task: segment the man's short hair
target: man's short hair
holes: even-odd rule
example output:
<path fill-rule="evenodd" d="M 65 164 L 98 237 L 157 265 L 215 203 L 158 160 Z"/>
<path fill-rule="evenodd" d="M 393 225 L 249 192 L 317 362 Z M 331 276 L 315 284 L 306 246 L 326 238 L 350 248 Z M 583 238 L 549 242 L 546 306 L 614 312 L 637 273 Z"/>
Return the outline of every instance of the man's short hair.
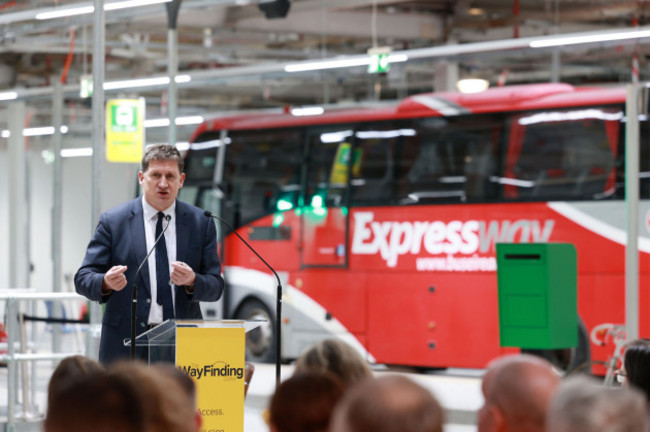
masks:
<path fill-rule="evenodd" d="M 172 160 L 177 162 L 180 173 L 183 173 L 184 165 L 184 161 L 179 151 L 175 146 L 167 144 L 156 144 L 146 147 L 141 163 L 142 172 L 146 172 L 151 161 L 160 160 L 166 161 L 168 160 Z"/>
<path fill-rule="evenodd" d="M 404 376 L 391 375 L 374 379 L 370 378 L 351 388 L 346 394 L 337 407 L 333 417 L 332 430 L 339 432 L 364 432 L 368 431 L 379 432 L 443 432 L 444 414 L 442 407 L 430 391 Z"/>
<path fill-rule="evenodd" d="M 555 432 L 645 432 L 647 424 L 646 401 L 642 393 L 636 389 L 627 387 L 621 388 L 604 387 L 594 379 L 583 376 L 572 378 L 561 383 L 550 405 L 547 426 L 547 430 Z"/>

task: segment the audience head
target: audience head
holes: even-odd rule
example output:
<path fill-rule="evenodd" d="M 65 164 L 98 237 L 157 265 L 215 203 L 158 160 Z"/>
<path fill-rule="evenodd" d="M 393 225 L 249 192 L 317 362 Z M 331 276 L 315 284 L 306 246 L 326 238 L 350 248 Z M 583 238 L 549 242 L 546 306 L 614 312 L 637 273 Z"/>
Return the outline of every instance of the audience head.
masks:
<path fill-rule="evenodd" d="M 186 413 L 192 412 L 193 414 L 191 421 L 194 422 L 197 431 L 200 430 L 203 423 L 201 415 L 198 409 L 197 398 L 197 391 L 196 384 L 192 378 L 189 375 L 173 365 L 169 363 L 157 363 L 150 367 L 155 370 L 155 372 L 170 378 L 178 384 L 182 390 L 185 397 L 183 399 L 187 405 Z"/>
<path fill-rule="evenodd" d="M 302 354 L 296 361 L 294 374 L 298 374 L 306 372 L 326 373 L 330 373 L 336 376 L 346 388 L 352 384 L 372 376 L 372 372 L 365 359 L 350 345 L 338 339 L 327 339 L 315 344 Z"/>
<path fill-rule="evenodd" d="M 443 409 L 431 392 L 405 377 L 397 375 L 382 376 L 376 379 L 370 378 L 350 388 L 335 410 L 330 431 L 335 432 L 439 432 L 443 431 L 444 416 Z"/>
<path fill-rule="evenodd" d="M 44 432 L 112 432 L 116 431 L 127 432 L 138 432 L 147 431 L 143 400 L 139 397 L 133 382 L 122 377 L 117 377 L 99 373 L 86 375 L 81 379 L 74 379 L 68 385 L 58 389 L 49 402 L 47 415 L 44 424 Z"/>
<path fill-rule="evenodd" d="M 593 379 L 583 376 L 569 378 L 560 385 L 553 399 L 549 409 L 547 427 L 547 432 L 645 432 L 648 424 L 645 398 L 640 391 L 632 388 L 620 388 L 604 387 Z"/>
<path fill-rule="evenodd" d="M 87 357 L 79 355 L 75 355 L 63 359 L 57 366 L 51 375 L 48 387 L 48 407 L 57 396 L 61 392 L 74 383 L 79 380 L 83 380 L 90 376 L 105 373 L 105 369 L 99 362 Z"/>
<path fill-rule="evenodd" d="M 342 385 L 332 376 L 324 374 L 306 372 L 292 377 L 281 383 L 276 390 L 270 401 L 269 416 L 270 432 L 327 432 L 332 411 L 343 394 Z"/>
<path fill-rule="evenodd" d="M 625 377 L 625 382 L 635 387 L 644 393 L 647 399 L 650 400 L 650 340 L 644 339 L 637 339 L 627 344 L 625 350 L 622 371 Z"/>
<path fill-rule="evenodd" d="M 548 408 L 552 395 L 560 381 L 560 377 L 553 369 L 550 363 L 538 357 L 522 354 L 502 357 L 492 362 L 489 366 L 483 378 L 482 389 L 484 404 L 478 415 L 478 432 L 517 431 L 524 431 L 537 432 L 545 430 L 545 421 Z"/>
<path fill-rule="evenodd" d="M 171 377 L 169 373 L 161 373 L 157 367 L 149 367 L 143 363 L 137 362 L 121 362 L 113 365 L 109 370 L 109 376 L 128 382 L 135 390 L 136 397 L 142 402 L 147 432 L 195 432 L 199 430 L 195 421 L 196 410 L 188 397 L 186 391 L 176 378 Z"/>

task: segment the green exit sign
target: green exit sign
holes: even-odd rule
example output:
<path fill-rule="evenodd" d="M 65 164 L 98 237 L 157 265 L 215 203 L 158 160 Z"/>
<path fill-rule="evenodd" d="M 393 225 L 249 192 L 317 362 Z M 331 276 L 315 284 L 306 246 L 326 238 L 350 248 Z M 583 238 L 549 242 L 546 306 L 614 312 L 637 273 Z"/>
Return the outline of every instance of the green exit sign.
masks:
<path fill-rule="evenodd" d="M 368 68 L 368 73 L 383 73 L 388 72 L 390 68 L 389 55 L 387 52 L 382 54 L 372 54 L 370 62 Z"/>

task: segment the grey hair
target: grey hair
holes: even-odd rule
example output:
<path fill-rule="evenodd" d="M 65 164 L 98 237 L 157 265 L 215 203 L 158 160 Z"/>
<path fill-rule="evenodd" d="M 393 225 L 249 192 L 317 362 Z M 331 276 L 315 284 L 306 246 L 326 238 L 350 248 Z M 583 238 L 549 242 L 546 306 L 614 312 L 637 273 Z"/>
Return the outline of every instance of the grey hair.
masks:
<path fill-rule="evenodd" d="M 648 425 L 646 402 L 644 395 L 636 389 L 604 387 L 597 380 L 581 376 L 568 379 L 561 383 L 551 403 L 547 421 L 547 431 L 558 432 L 646 432 Z"/>

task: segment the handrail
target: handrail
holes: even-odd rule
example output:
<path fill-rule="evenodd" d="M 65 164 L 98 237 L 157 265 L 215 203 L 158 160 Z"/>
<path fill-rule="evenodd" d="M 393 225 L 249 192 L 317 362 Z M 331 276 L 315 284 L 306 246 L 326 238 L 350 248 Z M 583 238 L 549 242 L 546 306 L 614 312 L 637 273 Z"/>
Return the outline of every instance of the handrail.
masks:
<path fill-rule="evenodd" d="M 16 404 L 18 380 L 18 362 L 22 365 L 26 362 L 32 362 L 46 360 L 59 360 L 78 353 L 48 353 L 30 354 L 23 352 L 17 354 L 16 349 L 17 344 L 24 349 L 24 340 L 22 345 L 19 340 L 20 312 L 19 304 L 24 301 L 56 301 L 75 300 L 86 301 L 86 297 L 73 293 L 38 292 L 34 289 L 19 288 L 0 292 L 0 301 L 6 301 L 6 308 L 7 354 L 0 355 L 0 361 L 5 362 L 8 370 L 7 387 L 8 407 L 6 421 L 6 432 L 15 432 L 16 414 Z M 41 416 L 35 416 L 29 412 L 30 408 L 28 400 L 29 395 L 26 370 L 23 366 L 23 393 L 22 415 L 23 419 L 38 420 Z M 32 379 L 31 384 L 33 394 L 36 380 Z"/>

